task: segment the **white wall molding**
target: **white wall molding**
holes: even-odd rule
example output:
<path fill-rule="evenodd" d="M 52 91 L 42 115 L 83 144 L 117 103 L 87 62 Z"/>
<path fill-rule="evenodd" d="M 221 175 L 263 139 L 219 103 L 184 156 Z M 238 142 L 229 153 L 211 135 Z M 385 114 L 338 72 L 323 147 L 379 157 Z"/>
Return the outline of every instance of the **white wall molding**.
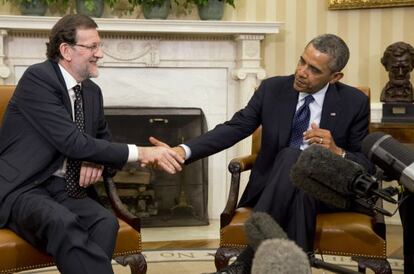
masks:
<path fill-rule="evenodd" d="M 382 103 L 371 103 L 371 122 L 376 123 L 377 123 L 381 122 L 382 116 Z"/>
<path fill-rule="evenodd" d="M 152 33 L 197 34 L 203 33 L 206 34 L 270 34 L 279 33 L 282 22 L 262 22 L 220 21 L 182 20 L 156 20 L 134 19 L 97 18 L 94 18 L 99 27 L 100 32 L 129 33 Z M 18 30 L 49 31 L 61 17 L 33 16 L 24 16 L 0 15 L 0 29 Z"/>

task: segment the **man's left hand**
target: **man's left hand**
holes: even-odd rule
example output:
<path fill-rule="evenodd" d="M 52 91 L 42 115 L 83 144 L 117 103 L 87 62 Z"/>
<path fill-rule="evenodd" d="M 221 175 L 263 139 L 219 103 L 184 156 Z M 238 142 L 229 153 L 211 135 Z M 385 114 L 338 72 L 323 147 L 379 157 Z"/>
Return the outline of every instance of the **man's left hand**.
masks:
<path fill-rule="evenodd" d="M 98 182 L 102 175 L 103 170 L 104 166 L 93 163 L 87 162 L 82 162 L 80 173 L 79 184 L 80 186 L 85 188 L 97 182 Z"/>
<path fill-rule="evenodd" d="M 342 154 L 343 150 L 336 145 L 329 130 L 319 128 L 316 123 L 312 123 L 311 125 L 311 129 L 308 130 L 304 132 L 304 140 L 308 142 L 309 145 L 313 144 L 317 144 L 322 146 L 328 149 L 334 153 L 340 155 Z"/>

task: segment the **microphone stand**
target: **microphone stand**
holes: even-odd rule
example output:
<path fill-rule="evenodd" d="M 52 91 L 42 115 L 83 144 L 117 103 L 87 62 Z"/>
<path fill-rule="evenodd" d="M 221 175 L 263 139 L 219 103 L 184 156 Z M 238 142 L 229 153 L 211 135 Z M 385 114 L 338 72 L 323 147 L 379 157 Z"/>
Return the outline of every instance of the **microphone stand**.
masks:
<path fill-rule="evenodd" d="M 321 260 L 314 257 L 315 256 L 310 256 L 309 259 L 311 267 L 319 268 L 322 269 L 334 272 L 334 273 L 345 274 L 360 274 L 359 272 L 353 271 L 346 268 L 342 267 L 329 263 L 327 263 Z"/>

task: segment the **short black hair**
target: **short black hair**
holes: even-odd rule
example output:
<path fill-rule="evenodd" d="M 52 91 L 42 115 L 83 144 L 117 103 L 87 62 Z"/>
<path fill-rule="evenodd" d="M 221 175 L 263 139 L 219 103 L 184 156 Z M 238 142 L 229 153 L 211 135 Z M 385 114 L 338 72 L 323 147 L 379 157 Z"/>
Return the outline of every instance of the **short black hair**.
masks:
<path fill-rule="evenodd" d="M 330 70 L 333 72 L 340 72 L 346 65 L 349 59 L 350 54 L 349 49 L 344 40 L 337 36 L 333 34 L 323 34 L 316 37 L 309 42 L 307 46 L 311 45 L 317 50 L 330 56 L 331 59 L 328 65 Z"/>

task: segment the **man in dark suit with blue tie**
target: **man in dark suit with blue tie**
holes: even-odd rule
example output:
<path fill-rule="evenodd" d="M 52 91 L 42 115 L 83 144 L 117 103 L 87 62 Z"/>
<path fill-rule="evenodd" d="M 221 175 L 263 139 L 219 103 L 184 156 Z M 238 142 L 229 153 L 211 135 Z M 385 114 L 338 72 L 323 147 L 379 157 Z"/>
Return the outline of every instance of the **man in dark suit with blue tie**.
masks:
<path fill-rule="evenodd" d="M 250 206 L 255 210 L 269 213 L 296 243 L 306 251 L 312 251 L 317 214 L 323 205 L 317 200 L 292 185 L 289 176 L 290 168 L 296 161 L 301 151 L 310 145 L 317 144 L 325 147 L 337 154 L 361 164 L 368 168 L 370 164 L 360 151 L 363 138 L 368 134 L 369 114 L 369 99 L 361 91 L 339 82 L 343 75 L 341 71 L 345 66 L 349 58 L 349 49 L 343 40 L 335 35 L 325 34 L 317 37 L 308 43 L 299 59 L 294 75 L 270 78 L 263 81 L 245 108 L 236 113 L 231 120 L 217 126 L 212 130 L 174 149 L 186 158 L 186 164 L 227 148 L 250 135 L 261 125 L 262 129 L 261 148 L 247 184 L 238 206 Z M 223 273 L 249 273 L 253 251 L 248 247 Z M 166 145 L 156 139 L 152 139 L 153 145 Z"/>
<path fill-rule="evenodd" d="M 7 226 L 30 243 L 52 255 L 60 272 L 69 274 L 92 273 L 106 274 L 113 273 L 111 261 L 119 225 L 115 216 L 87 195 L 94 189 L 87 187 L 98 181 L 105 167 L 121 168 L 126 162 L 136 162 L 142 164 L 156 163 L 171 174 L 180 170 L 183 159 L 175 152 L 167 148 L 139 147 L 132 145 L 111 142 L 103 111 L 103 100 L 100 88 L 88 78 L 99 76 L 97 61 L 103 57 L 103 53 L 96 23 L 89 17 L 81 15 L 67 15 L 59 20 L 52 29 L 47 47 L 47 61 L 30 66 L 21 78 L 7 108 L 0 132 L 0 227 Z"/>

